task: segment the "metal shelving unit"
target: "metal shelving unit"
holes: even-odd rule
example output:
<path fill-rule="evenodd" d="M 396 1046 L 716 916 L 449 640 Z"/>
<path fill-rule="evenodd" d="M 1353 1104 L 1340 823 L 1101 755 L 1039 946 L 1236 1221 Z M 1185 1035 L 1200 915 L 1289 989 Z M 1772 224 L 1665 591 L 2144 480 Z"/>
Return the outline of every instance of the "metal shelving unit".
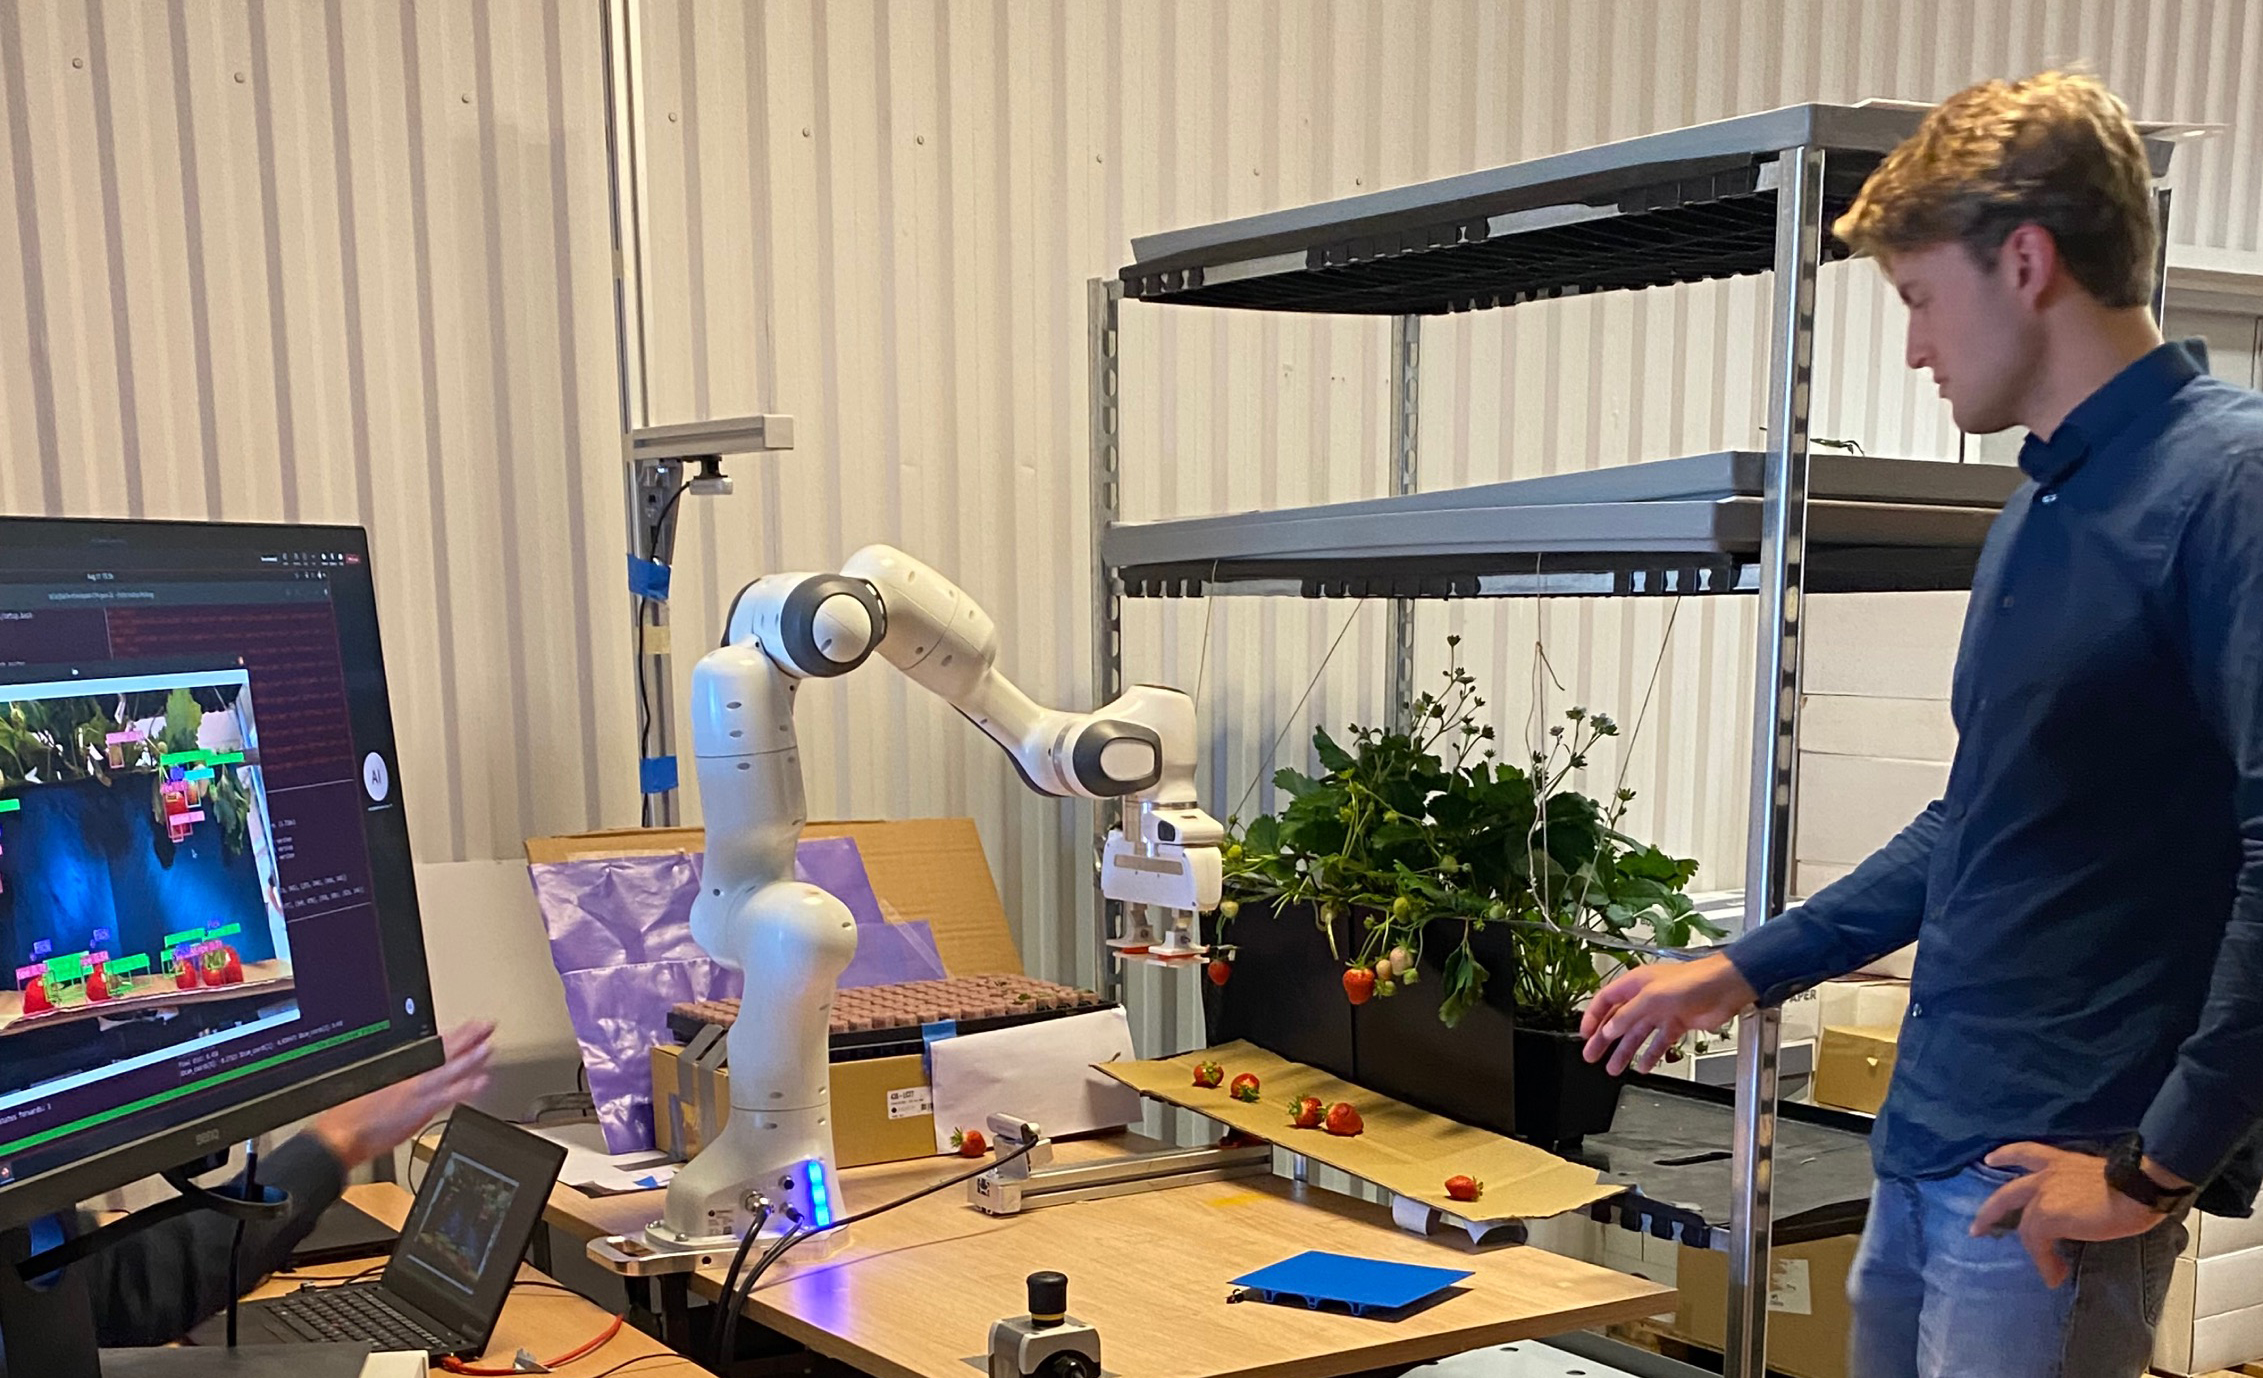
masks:
<path fill-rule="evenodd" d="M 1394 190 L 1135 239 L 1133 264 L 1089 285 L 1092 507 L 1095 542 L 1096 686 L 1103 700 L 1120 691 L 1122 599 L 1226 593 L 1391 597 L 1393 712 L 1410 696 L 1412 597 L 1753 594 L 1760 599 L 1746 899 L 1747 927 L 1781 914 L 1789 892 L 1803 601 L 1807 591 L 1966 588 L 1981 539 L 2017 475 L 1941 464 L 1808 458 L 1817 269 L 1846 250 L 1823 233 L 1887 152 L 1914 130 L 1922 112 L 1904 105 L 1807 104 L 1681 129 Z M 1415 494 L 1421 317 L 1579 294 L 1667 285 L 1771 271 L 1771 363 L 1764 414 L 1772 447 L 1440 493 Z M 1287 511 L 1129 525 L 1122 523 L 1118 319 L 1124 303 L 1392 316 L 1392 498 Z M 1733 1124 L 1727 1375 L 1763 1376 L 1776 1135 L 1777 1014 L 1760 1010 L 1742 1019 Z M 2166 174 L 2172 145 L 2148 138 L 2155 177 Z M 1099 951 L 1119 919 L 1103 900 Z"/>

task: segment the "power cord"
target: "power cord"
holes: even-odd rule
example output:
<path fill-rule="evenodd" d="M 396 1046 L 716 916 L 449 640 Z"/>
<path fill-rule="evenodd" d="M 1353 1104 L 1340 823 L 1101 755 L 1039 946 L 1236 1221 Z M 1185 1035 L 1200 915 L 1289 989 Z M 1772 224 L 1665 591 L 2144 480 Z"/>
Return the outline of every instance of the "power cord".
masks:
<path fill-rule="evenodd" d="M 540 1361 L 543 1371 L 553 1370 L 587 1357 L 611 1341 L 623 1327 L 626 1316 L 614 1315 L 607 1326 L 591 1340 L 564 1354 Z M 450 1355 L 441 1361 L 441 1366 L 448 1374 L 471 1375 L 477 1378 L 502 1378 L 522 1372 L 517 1366 L 485 1366 L 468 1364 Z"/>
<path fill-rule="evenodd" d="M 806 1238 L 857 1224 L 957 1185 L 1026 1157 L 1038 1144 L 1030 1127 L 1024 1126 L 1024 1142 L 1011 1153 L 872 1208 L 813 1227 L 802 1224 L 789 1207 L 787 1213 L 795 1222 L 764 1254 L 734 1293 L 727 1288 L 721 1298 L 728 1308 L 722 1320 L 715 1350 L 716 1367 L 720 1370 L 732 1361 L 738 1321 L 762 1274 L 792 1246 Z M 742 1239 L 739 1255 L 743 1259 L 747 1243 Z"/>
<path fill-rule="evenodd" d="M 227 1279 L 228 1293 L 225 1326 L 225 1346 L 232 1351 L 238 1345 L 238 1316 L 241 1290 L 240 1277 L 242 1247 L 247 1221 L 240 1216 L 235 1222 L 229 1254 Z M 243 1176 L 243 1196 L 247 1201 L 259 1199 L 256 1177 L 258 1146 L 256 1138 L 246 1141 L 246 1164 Z"/>
<path fill-rule="evenodd" d="M 651 749 L 651 730 L 652 714 L 645 674 L 646 620 L 645 604 L 652 600 L 639 597 L 634 636 L 637 676 L 639 747 L 640 760 L 649 756 Z M 659 536 L 675 506 L 692 484 L 688 478 L 680 482 L 664 502 L 648 528 L 647 544 L 656 548 Z M 644 796 L 641 817 L 643 825 L 648 827 L 652 824 L 650 796 Z"/>

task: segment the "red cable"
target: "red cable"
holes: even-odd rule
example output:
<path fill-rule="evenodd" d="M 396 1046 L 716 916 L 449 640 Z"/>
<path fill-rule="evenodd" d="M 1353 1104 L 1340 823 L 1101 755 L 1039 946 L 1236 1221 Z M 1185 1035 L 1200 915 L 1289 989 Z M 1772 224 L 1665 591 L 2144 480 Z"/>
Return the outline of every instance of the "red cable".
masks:
<path fill-rule="evenodd" d="M 541 1362 L 545 1368 L 554 1369 L 586 1357 L 613 1339 L 623 1327 L 625 1315 L 612 1316 L 610 1325 L 593 1339 L 570 1352 Z M 451 1374 L 472 1375 L 478 1378 L 500 1378 L 520 1372 L 514 1367 L 472 1366 L 452 1356 L 441 1360 L 441 1367 Z"/>

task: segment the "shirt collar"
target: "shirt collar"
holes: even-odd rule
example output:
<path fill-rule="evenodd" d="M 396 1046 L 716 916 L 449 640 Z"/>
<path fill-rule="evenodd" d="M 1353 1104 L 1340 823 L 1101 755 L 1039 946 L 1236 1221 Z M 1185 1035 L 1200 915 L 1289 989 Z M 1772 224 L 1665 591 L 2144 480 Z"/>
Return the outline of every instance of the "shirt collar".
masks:
<path fill-rule="evenodd" d="M 2208 371 L 2205 342 L 2197 338 L 2163 343 L 2128 366 L 2076 405 L 2047 441 L 2031 433 L 2022 444 L 2018 463 L 2040 485 L 2049 486 L 2066 477 L 2095 449 L 2106 444 L 2139 417 L 2164 402 L 2190 380 Z"/>

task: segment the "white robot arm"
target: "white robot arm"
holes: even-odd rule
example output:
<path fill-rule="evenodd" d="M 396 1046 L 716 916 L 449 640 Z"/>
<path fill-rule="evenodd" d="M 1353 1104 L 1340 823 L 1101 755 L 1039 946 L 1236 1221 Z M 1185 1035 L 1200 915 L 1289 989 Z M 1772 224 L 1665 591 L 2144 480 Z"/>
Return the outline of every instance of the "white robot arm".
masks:
<path fill-rule="evenodd" d="M 1197 803 L 1195 709 L 1183 692 L 1138 685 L 1093 714 L 1041 708 L 997 670 L 996 625 L 969 595 L 927 565 L 889 546 L 857 551 L 838 575 L 770 575 L 746 587 L 733 605 L 723 646 L 701 659 L 692 676 L 692 732 L 708 839 L 702 881 L 690 918 L 694 937 L 717 961 L 750 975 L 729 1043 L 732 1113 L 722 1133 L 670 1185 L 665 1219 L 651 1229 L 652 1242 L 670 1248 L 706 1248 L 744 1228 L 753 1194 L 810 1224 L 830 1223 L 832 1147 L 827 1101 L 829 1016 L 835 983 L 856 952 L 855 924 L 845 907 L 826 891 L 793 879 L 793 858 L 806 813 L 792 708 L 801 681 L 847 674 L 876 652 L 950 703 L 1005 750 L 1031 788 L 1051 796 L 1125 800 L 1137 805 L 1137 829 L 1111 833 L 1102 858 L 1102 889 L 1111 899 L 1181 911 L 1158 955 L 1194 954 L 1191 914 L 1215 908 L 1220 898 L 1222 827 Z"/>

